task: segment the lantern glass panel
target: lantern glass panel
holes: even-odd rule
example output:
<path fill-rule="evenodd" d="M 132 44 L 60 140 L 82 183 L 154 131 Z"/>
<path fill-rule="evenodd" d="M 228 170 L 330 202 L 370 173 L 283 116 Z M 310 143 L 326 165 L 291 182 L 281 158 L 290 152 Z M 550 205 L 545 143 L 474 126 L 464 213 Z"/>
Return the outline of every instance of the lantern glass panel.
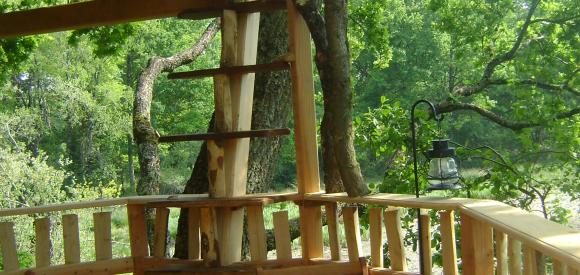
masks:
<path fill-rule="evenodd" d="M 459 176 L 458 169 L 456 162 L 453 157 L 445 157 L 443 158 L 435 158 L 431 159 L 429 165 L 428 180 L 431 185 L 452 185 L 456 184 L 459 180 Z"/>

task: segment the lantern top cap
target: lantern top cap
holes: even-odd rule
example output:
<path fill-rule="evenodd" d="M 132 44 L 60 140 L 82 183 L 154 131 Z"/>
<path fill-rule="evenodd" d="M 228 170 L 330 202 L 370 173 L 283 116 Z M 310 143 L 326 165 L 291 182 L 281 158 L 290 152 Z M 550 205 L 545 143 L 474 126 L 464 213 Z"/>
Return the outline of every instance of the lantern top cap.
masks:
<path fill-rule="evenodd" d="M 449 139 L 434 139 L 436 140 L 432 140 L 432 147 L 426 154 L 427 158 L 432 159 L 437 158 L 441 158 L 454 157 L 455 155 L 455 148 L 451 147 L 449 147 Z"/>

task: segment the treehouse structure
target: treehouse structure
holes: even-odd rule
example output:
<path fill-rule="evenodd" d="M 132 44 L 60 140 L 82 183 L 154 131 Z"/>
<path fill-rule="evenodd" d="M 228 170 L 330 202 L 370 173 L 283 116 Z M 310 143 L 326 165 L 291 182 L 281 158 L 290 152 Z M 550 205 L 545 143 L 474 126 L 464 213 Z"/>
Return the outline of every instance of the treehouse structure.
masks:
<path fill-rule="evenodd" d="M 565 227 L 496 201 L 446 198 L 420 198 L 399 194 L 378 194 L 354 198 L 341 194 L 325 194 L 320 190 L 310 33 L 292 0 L 263 0 L 251 2 L 220 0 L 94 0 L 79 3 L 0 14 L 0 38 L 4 38 L 170 17 L 193 19 L 221 17 L 222 52 L 220 68 L 169 74 L 174 79 L 213 77 L 216 112 L 216 133 L 159 137 L 160 142 L 207 140 L 209 155 L 209 195 L 143 196 L 13 209 L 0 209 L 0 246 L 3 274 L 231 274 L 418 274 L 407 271 L 407 256 L 403 245 L 400 215 L 401 208 L 423 208 L 421 218 L 426 226 L 431 223 L 428 211 L 437 212 L 437 227 L 424 226 L 422 235 L 426 244 L 431 243 L 431 230 L 437 230 L 441 239 L 441 251 L 444 274 L 466 274 L 545 274 L 547 265 L 556 274 L 578 275 L 580 268 L 580 232 Z M 255 72 L 288 69 L 292 77 L 293 106 L 298 188 L 295 193 L 246 195 L 247 162 L 250 138 L 289 134 L 289 129 L 250 130 Z M 290 40 L 287 54 L 270 64 L 256 64 L 260 11 L 287 10 Z M 263 209 L 267 204 L 294 201 L 299 207 L 301 251 L 299 256 L 292 252 L 288 213 L 282 210 L 273 214 L 276 257 L 272 260 L 267 257 L 267 239 Z M 171 209 L 188 209 L 188 243 L 189 259 L 174 259 L 167 256 L 168 217 Z M 35 216 L 35 267 L 22 268 L 19 262 L 13 216 Z M 129 224 L 130 255 L 112 255 L 111 211 L 121 211 L 125 209 Z M 80 209 L 93 209 L 94 244 L 79 243 L 79 216 L 73 212 Z M 370 255 L 362 252 L 358 209 L 372 205 L 369 211 Z M 247 216 L 248 235 L 251 261 L 241 261 L 244 212 Z M 52 247 L 50 228 L 55 219 L 62 224 L 63 247 Z M 154 240 L 147 240 L 146 209 L 155 209 Z M 428 244 L 423 250 L 424 274 L 432 274 L 432 248 Z M 81 262 L 80 245 L 94 246 L 96 258 Z M 324 255 L 322 211 L 326 214 L 329 256 Z M 341 258 L 339 231 L 344 228 L 348 257 Z M 383 229 L 387 235 L 389 267 L 383 264 Z M 64 251 L 64 264 L 57 264 L 52 261 L 53 250 Z M 342 206 L 342 223 L 338 218 L 338 203 Z M 454 218 L 457 211 L 460 219 L 458 228 Z M 455 238 L 457 228 L 461 233 L 460 242 Z M 149 250 L 149 242 L 155 243 L 153 251 Z"/>

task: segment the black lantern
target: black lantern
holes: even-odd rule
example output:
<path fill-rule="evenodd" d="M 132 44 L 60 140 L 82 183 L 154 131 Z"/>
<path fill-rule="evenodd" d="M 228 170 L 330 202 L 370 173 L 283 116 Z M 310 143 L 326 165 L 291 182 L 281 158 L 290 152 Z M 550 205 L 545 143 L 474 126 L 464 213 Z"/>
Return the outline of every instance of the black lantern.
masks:
<path fill-rule="evenodd" d="M 429 168 L 427 178 L 430 185 L 427 190 L 451 190 L 458 189 L 461 187 L 457 184 L 459 181 L 459 174 L 457 162 L 455 158 L 455 148 L 449 146 L 449 140 L 445 139 L 432 140 L 432 148 L 424 154 L 429 160 Z"/>

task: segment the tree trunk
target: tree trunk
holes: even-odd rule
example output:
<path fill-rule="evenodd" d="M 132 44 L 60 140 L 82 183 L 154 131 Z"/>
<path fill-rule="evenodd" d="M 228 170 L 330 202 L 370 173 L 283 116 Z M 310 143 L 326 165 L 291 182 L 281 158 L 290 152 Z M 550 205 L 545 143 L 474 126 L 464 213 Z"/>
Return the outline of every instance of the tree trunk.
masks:
<path fill-rule="evenodd" d="M 298 3 L 298 9 L 304 17 L 312 34 L 313 39 L 316 46 L 316 63 L 320 76 L 324 101 L 324 114 L 321 127 L 321 132 L 323 151 L 323 164 L 325 189 L 329 192 L 335 192 L 345 190 L 349 196 L 359 196 L 368 194 L 369 190 L 363 179 L 361 170 L 356 158 L 354 147 L 354 137 L 352 121 L 352 95 L 350 77 L 350 60 L 347 36 L 347 0 L 324 0 L 324 18 L 320 13 L 320 1 L 311 0 Z"/>
<path fill-rule="evenodd" d="M 252 129 L 265 129 L 286 127 L 290 116 L 291 104 L 291 94 L 290 77 L 288 72 L 257 73 L 255 82 L 252 121 Z M 257 193 L 269 191 L 283 139 L 279 137 L 274 138 L 255 138 L 251 140 L 249 153 L 247 193 Z M 258 64 L 267 63 L 287 53 L 288 38 L 287 29 L 287 17 L 284 12 L 263 13 L 260 18 L 260 26 L 258 46 Z M 207 150 L 205 142 L 200 150 L 190 178 L 183 193 L 204 193 L 208 191 L 207 166 Z M 175 253 L 176 258 L 187 258 L 187 212 L 184 208 L 180 215 Z M 214 124 L 212 119 L 210 125 Z"/>
<path fill-rule="evenodd" d="M 128 173 L 130 186 L 129 187 L 129 191 L 132 195 L 135 191 L 135 178 L 133 162 L 133 147 L 132 136 L 129 134 L 127 134 L 127 139 L 128 159 Z"/>

